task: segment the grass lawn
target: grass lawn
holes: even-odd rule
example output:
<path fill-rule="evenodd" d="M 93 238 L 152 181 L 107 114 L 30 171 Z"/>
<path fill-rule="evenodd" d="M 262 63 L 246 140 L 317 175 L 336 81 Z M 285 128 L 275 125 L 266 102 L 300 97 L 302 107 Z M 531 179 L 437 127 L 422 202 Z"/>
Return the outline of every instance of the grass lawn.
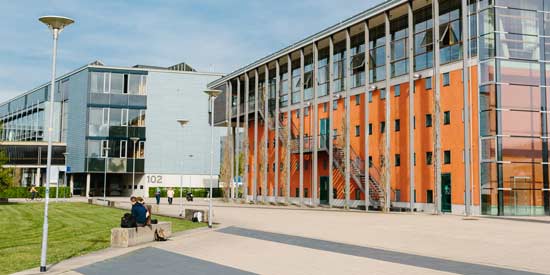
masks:
<path fill-rule="evenodd" d="M 110 246 L 110 229 L 120 226 L 120 216 L 129 211 L 80 203 L 50 203 L 49 216 L 48 265 L 65 259 L 81 255 Z M 7 274 L 39 266 L 40 260 L 44 203 L 28 203 L 26 204 L 14 204 L 0 205 L 0 274 Z M 160 221 L 172 221 L 172 231 L 176 232 L 200 227 L 205 225 L 174 218 L 155 216 Z"/>

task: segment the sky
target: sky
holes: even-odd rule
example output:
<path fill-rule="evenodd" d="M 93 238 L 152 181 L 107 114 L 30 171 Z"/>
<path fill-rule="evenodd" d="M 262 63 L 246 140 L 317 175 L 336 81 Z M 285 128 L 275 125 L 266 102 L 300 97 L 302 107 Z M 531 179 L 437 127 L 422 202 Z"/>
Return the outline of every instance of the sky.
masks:
<path fill-rule="evenodd" d="M 338 23 L 379 3 L 384 0 L 277 0 L 170 0 L 125 0 L 112 1 L 102 0 L 87 1 L 73 0 L 36 0 L 20 1 L 0 0 L 0 38 L 0 103 L 47 82 L 51 76 L 51 59 L 52 37 L 48 28 L 37 20 L 42 15 L 59 15 L 73 18 L 76 22 L 61 33 L 58 47 L 57 76 L 71 71 L 96 60 L 112 66 L 129 66 L 144 64 L 164 67 L 185 62 L 200 71 L 229 73 L 321 30 Z"/>

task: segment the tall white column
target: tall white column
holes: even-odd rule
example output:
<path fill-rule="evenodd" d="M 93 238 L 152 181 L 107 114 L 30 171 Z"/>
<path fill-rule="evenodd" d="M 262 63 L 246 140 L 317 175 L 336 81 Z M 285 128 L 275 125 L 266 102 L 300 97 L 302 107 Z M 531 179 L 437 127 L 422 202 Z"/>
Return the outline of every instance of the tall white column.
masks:
<path fill-rule="evenodd" d="M 240 98 L 240 81 L 237 77 L 236 90 L 237 88 L 237 101 L 236 114 L 237 112 L 236 120 L 236 124 L 235 145 L 236 143 L 235 150 L 235 155 L 234 155 L 236 171 L 235 175 L 236 175 L 237 179 L 239 179 L 241 175 L 239 172 L 241 163 L 240 162 L 240 153 L 241 145 L 240 147 L 241 142 L 240 135 L 241 131 L 240 130 L 240 117 L 241 113 L 240 106 L 241 103 Z M 237 191 L 238 186 L 238 182 L 233 183 L 232 181 L 232 185 L 235 184 L 233 188 Z M 235 193 L 238 193 L 234 192 L 233 198 L 237 198 L 236 197 Z M 231 81 L 230 84 L 231 86 Z"/>
<path fill-rule="evenodd" d="M 391 152 L 390 150 L 391 146 L 391 102 L 391 89 L 390 85 L 391 73 L 390 67 L 391 53 L 391 49 L 390 42 L 391 38 L 390 29 L 389 12 L 385 12 L 385 49 L 386 53 L 385 66 L 386 71 L 385 84 L 386 88 L 385 90 L 386 94 L 385 105 L 385 151 L 384 155 L 385 175 L 385 185 L 386 195 L 384 207 L 385 211 L 389 212 L 391 205 L 391 169 L 392 171 Z"/>
<path fill-rule="evenodd" d="M 243 180 L 243 198 L 245 202 L 248 201 L 248 196 L 249 192 L 248 188 L 250 172 L 249 153 L 250 148 L 249 147 L 249 87 L 249 76 L 248 72 L 245 72 L 244 78 L 245 84 L 244 82 L 245 92 L 244 90 L 245 95 L 244 99 L 245 101 L 245 107 L 244 105 L 245 111 L 244 120 L 245 126 L 243 147 L 244 151 L 244 159 L 245 163 L 244 168 L 244 174 L 245 176 Z M 240 80 L 240 76 L 238 79 Z"/>
<path fill-rule="evenodd" d="M 414 159 L 415 149 L 414 123 L 415 105 L 414 101 L 415 93 L 414 62 L 414 32 L 412 27 L 408 27 L 408 60 L 409 82 L 409 98 L 408 126 L 409 148 L 408 161 L 409 159 L 409 208 L 412 213 L 414 209 L 415 171 Z M 412 7 L 412 2 L 407 2 L 408 14 L 408 22 L 409 26 L 414 26 Z"/>
<path fill-rule="evenodd" d="M 344 91 L 345 93 L 344 98 L 345 120 L 346 125 L 345 126 L 344 138 L 345 146 L 345 208 L 349 210 L 350 204 L 350 169 L 351 171 L 350 162 L 350 128 L 351 124 L 350 119 L 350 100 L 349 91 L 350 85 L 349 85 L 351 76 L 350 71 L 350 50 L 351 46 L 350 35 L 349 29 L 346 29 L 345 35 L 346 45 L 345 61 L 343 65 L 345 72 Z"/>
<path fill-rule="evenodd" d="M 434 37 L 433 41 L 434 49 L 434 57 L 433 68 L 434 72 L 433 76 L 434 80 L 434 141 L 434 149 L 434 191 L 435 195 L 434 204 L 434 210 L 436 214 L 440 213 L 441 194 L 440 190 L 441 184 L 441 146 L 440 127 L 441 129 L 440 120 L 440 72 L 439 68 L 440 62 L 440 47 L 439 43 L 440 39 L 439 34 L 439 5 L 438 0 L 434 0 L 432 3 L 433 12 L 432 10 L 433 22 L 433 33 Z"/>
<path fill-rule="evenodd" d="M 264 155 L 263 160 L 264 164 L 262 186 L 262 198 L 263 202 L 267 202 L 268 188 L 268 179 L 269 163 L 268 158 L 269 138 L 268 134 L 269 120 L 268 107 L 269 95 L 268 90 L 269 92 L 269 66 L 266 64 L 264 67 L 264 74 L 265 78 L 264 83 L 264 89 L 262 92 L 264 100 L 263 99 L 264 106 L 259 106 L 264 108 Z"/>
<path fill-rule="evenodd" d="M 300 122 L 299 129 L 299 188 L 300 206 L 303 206 L 304 196 L 304 168 L 303 170 L 304 162 L 304 115 L 305 117 L 304 110 L 304 51 L 302 48 L 300 51 L 300 99 L 298 113 L 299 111 L 299 124 Z"/>
<path fill-rule="evenodd" d="M 279 100 L 280 78 L 280 67 L 279 60 L 275 60 L 276 72 L 276 76 L 275 99 L 275 117 L 274 115 L 275 135 L 275 165 L 274 192 L 275 202 L 278 202 L 279 178 L 279 147 L 280 140 L 279 139 L 279 127 L 280 121 L 279 106 Z"/>
<path fill-rule="evenodd" d="M 312 166 L 313 171 L 312 184 L 312 198 L 311 203 L 313 206 L 317 206 L 318 193 L 317 188 L 318 190 L 318 140 L 319 136 L 318 132 L 318 116 L 317 93 L 317 89 L 318 83 L 317 79 L 318 71 L 318 53 L 317 42 L 313 42 L 313 72 L 312 81 L 313 97 L 312 112 L 313 117 L 312 130 L 310 134 L 312 141 Z"/>
<path fill-rule="evenodd" d="M 288 84 L 288 88 L 287 121 L 287 137 L 286 160 L 286 167 L 287 171 L 286 175 L 287 179 L 286 183 L 286 199 L 287 203 L 290 202 L 290 195 L 291 173 L 292 169 L 291 164 L 292 163 L 290 159 L 291 157 L 291 147 L 292 126 L 291 128 L 292 123 L 291 108 L 292 86 L 292 61 L 291 56 L 289 53 L 287 56 L 287 66 Z"/>
<path fill-rule="evenodd" d="M 364 26 L 365 34 L 364 32 L 365 46 L 365 59 L 364 63 L 365 67 L 365 92 L 363 100 L 364 110 L 364 156 L 365 160 L 364 164 L 365 174 L 365 188 L 364 186 L 365 194 L 365 211 L 368 211 L 370 204 L 370 163 L 369 159 L 370 151 L 369 145 L 370 146 L 369 140 L 370 136 L 369 131 L 369 115 L 370 107 L 369 109 L 370 80 L 370 76 L 369 67 L 370 63 L 369 30 L 368 23 L 364 22 Z"/>
<path fill-rule="evenodd" d="M 253 200 L 256 204 L 257 200 L 257 182 L 259 169 L 258 160 L 258 109 L 259 83 L 259 78 L 258 69 L 255 69 L 254 73 L 255 79 L 255 96 L 254 101 L 255 99 L 254 110 L 254 148 L 253 163 L 254 167 L 253 176 L 253 190 L 252 194 L 253 196 Z"/>
<path fill-rule="evenodd" d="M 463 99 L 464 125 L 464 173 L 465 195 L 465 215 L 467 216 L 471 215 L 471 174 L 470 168 L 471 162 L 470 157 L 471 151 L 470 138 L 470 110 L 469 87 L 469 75 L 470 71 L 469 62 L 469 35 L 468 4 L 466 0 L 462 0 L 462 26 L 463 48 Z"/>
<path fill-rule="evenodd" d="M 334 44 L 332 35 L 329 38 L 329 57 L 328 61 L 329 75 L 329 83 L 328 87 L 329 91 L 329 128 L 328 139 L 329 149 L 328 148 L 329 157 L 329 206 L 332 207 L 334 194 L 333 189 L 333 184 L 334 176 L 333 170 L 334 168 L 333 163 L 334 159 L 333 154 L 333 150 L 334 148 L 333 143 L 334 133 L 333 135 L 334 122 L 333 103 L 334 105 L 333 94 L 334 89 L 333 86 L 333 75 L 334 73 L 333 66 Z"/>

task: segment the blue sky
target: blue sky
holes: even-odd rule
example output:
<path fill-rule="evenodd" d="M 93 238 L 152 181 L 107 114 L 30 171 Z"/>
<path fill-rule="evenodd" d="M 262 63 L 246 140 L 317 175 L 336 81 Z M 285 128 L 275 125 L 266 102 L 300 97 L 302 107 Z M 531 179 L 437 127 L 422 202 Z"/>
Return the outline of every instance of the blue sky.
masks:
<path fill-rule="evenodd" d="M 171 1 L 163 0 L 147 1 L 139 0 L 117 1 L 97 0 L 93 1 L 61 0 L 44 1 L 40 0 L 26 1 L 0 0 L 0 25 L 5 26 L 0 31 L 2 39 L 0 46 L 0 102 L 47 82 L 50 76 L 51 56 L 51 33 L 36 19 L 41 16 L 53 14 L 67 16 L 76 20 L 76 24 L 69 27 L 61 34 L 58 55 L 58 76 L 95 60 L 102 60 L 106 65 L 129 66 L 140 64 L 167 66 L 184 61 L 199 70 L 228 73 L 260 58 L 367 9 L 383 0 L 293 0 L 255 0 L 225 1 L 219 0 Z"/>

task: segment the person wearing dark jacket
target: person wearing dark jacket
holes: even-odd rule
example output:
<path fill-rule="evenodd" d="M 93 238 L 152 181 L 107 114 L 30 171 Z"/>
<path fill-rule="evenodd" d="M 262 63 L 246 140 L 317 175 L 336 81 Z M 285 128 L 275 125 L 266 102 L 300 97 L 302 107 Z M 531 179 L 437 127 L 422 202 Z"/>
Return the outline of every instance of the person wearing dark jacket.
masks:
<path fill-rule="evenodd" d="M 139 198 L 132 197 L 131 200 L 132 203 L 131 214 L 134 218 L 138 227 L 142 227 L 146 225 L 147 219 L 147 210 L 144 205 L 138 202 Z"/>

